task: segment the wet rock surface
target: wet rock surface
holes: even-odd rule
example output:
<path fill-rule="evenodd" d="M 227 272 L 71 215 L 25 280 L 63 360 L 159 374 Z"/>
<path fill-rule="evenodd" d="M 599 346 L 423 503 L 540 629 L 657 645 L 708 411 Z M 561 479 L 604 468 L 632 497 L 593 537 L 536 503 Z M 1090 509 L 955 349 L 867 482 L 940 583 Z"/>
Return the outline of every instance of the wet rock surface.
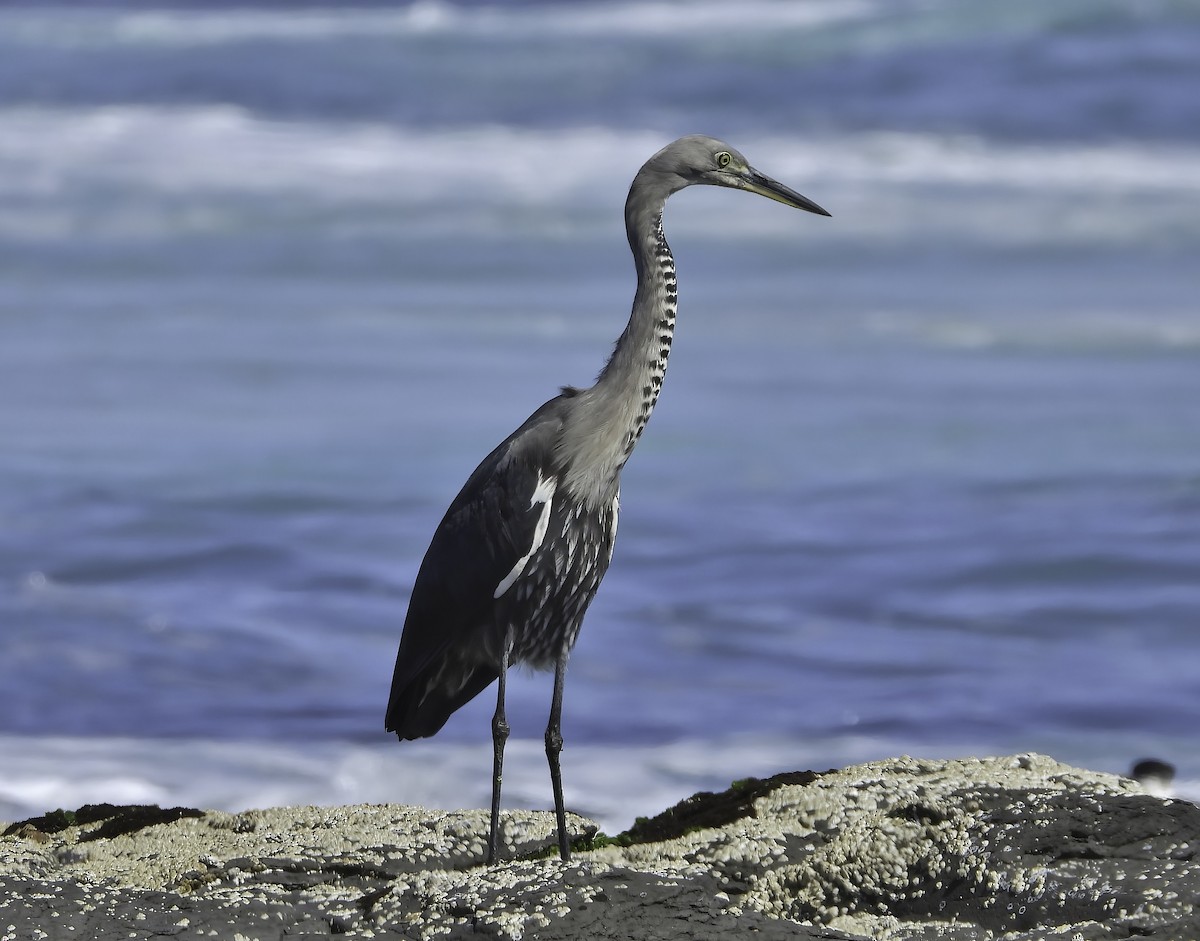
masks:
<path fill-rule="evenodd" d="M 722 794 L 696 796 L 606 844 L 583 818 L 570 819 L 585 848 L 568 865 L 544 854 L 555 846 L 553 814 L 516 812 L 504 815 L 505 863 L 483 867 L 486 811 L 446 812 L 397 805 L 281 808 L 237 813 L 121 808 L 53 814 L 12 825 L 0 842 L 0 939 L 82 938 L 277 939 L 300 936 L 415 939 L 483 934 L 499 938 L 720 938 L 754 933 L 758 938 L 1014 939 L 1200 938 L 1200 860 L 1200 807 L 1145 795 L 1133 781 L 1076 769 L 1030 755 L 954 762 L 893 759 L 820 774 L 806 772 L 741 782 Z"/>

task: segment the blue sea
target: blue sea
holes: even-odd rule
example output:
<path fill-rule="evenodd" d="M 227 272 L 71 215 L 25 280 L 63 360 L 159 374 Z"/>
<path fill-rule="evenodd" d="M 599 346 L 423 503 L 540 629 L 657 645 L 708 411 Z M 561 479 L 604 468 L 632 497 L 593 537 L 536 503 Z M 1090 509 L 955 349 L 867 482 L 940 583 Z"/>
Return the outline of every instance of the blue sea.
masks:
<path fill-rule="evenodd" d="M 239 808 L 279 803 L 385 801 L 483 807 L 489 793 L 491 692 L 458 713 L 435 739 L 401 745 L 383 731 L 383 712 L 409 593 L 434 526 L 476 463 L 562 384 L 590 384 L 627 319 L 634 283 L 621 212 L 629 181 L 645 158 L 682 133 L 713 134 L 833 213 L 828 220 L 734 191 L 695 187 L 672 198 L 665 218 L 681 282 L 678 334 L 661 402 L 625 474 L 617 552 L 570 661 L 564 718 L 566 802 L 615 830 L 686 795 L 746 776 L 908 754 L 958 756 L 1032 751 L 1118 774 L 1144 756 L 1176 763 L 1182 792 L 1200 794 L 1200 9 L 1197 0 L 628 0 L 624 2 L 186 3 L 0 3 L 0 819 L 101 800 Z M 522 671 L 512 676 L 505 806 L 550 806 L 542 746 L 551 677 Z"/>

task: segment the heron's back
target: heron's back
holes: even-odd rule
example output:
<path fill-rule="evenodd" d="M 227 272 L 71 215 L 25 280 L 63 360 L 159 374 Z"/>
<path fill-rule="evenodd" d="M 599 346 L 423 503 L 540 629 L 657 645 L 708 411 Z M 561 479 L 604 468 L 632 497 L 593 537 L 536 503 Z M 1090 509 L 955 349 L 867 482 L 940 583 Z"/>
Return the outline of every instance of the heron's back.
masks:
<path fill-rule="evenodd" d="M 569 651 L 575 644 L 586 611 L 594 597 L 611 559 L 616 533 L 618 502 L 616 495 L 610 504 L 593 509 L 560 493 L 556 494 L 544 540 L 525 570 L 497 600 L 495 625 L 501 634 L 508 629 L 513 640 L 512 663 L 526 663 L 538 669 L 551 668 L 564 647 Z"/>

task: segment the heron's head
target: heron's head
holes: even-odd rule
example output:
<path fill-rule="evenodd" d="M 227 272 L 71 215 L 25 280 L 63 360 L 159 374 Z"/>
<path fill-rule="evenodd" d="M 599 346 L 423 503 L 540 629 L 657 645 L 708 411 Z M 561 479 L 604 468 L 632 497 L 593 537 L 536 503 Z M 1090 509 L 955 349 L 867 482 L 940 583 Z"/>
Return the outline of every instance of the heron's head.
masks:
<path fill-rule="evenodd" d="M 753 168 L 739 151 L 722 141 L 701 135 L 692 135 L 679 139 L 668 145 L 648 161 L 639 175 L 648 174 L 669 194 L 690 185 L 703 184 L 736 188 L 761 195 L 793 207 L 826 216 L 831 215 L 813 201 Z"/>

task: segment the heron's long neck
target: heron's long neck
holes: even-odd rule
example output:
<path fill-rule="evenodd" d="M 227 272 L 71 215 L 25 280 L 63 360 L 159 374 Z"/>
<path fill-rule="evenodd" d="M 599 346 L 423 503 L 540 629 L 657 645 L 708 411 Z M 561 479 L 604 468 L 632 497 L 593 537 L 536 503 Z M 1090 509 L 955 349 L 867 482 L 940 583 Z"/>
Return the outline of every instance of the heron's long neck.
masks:
<path fill-rule="evenodd" d="M 613 423 L 612 432 L 621 436 L 620 449 L 623 463 L 633 450 L 656 403 L 663 382 L 676 322 L 677 302 L 677 284 L 674 260 L 662 230 L 662 214 L 660 210 L 654 218 L 652 227 L 631 235 L 638 276 L 638 285 L 631 317 L 595 387 L 600 396 L 614 405 L 608 417 Z"/>
<path fill-rule="evenodd" d="M 627 231 L 637 270 L 637 288 L 630 318 L 597 382 L 579 395 L 564 452 L 575 456 L 566 476 L 566 484 L 582 498 L 611 499 L 605 492 L 615 488 L 618 473 L 632 452 L 657 401 L 664 377 L 676 320 L 677 288 L 674 260 L 662 230 L 662 199 L 648 209 L 627 213 Z"/>

